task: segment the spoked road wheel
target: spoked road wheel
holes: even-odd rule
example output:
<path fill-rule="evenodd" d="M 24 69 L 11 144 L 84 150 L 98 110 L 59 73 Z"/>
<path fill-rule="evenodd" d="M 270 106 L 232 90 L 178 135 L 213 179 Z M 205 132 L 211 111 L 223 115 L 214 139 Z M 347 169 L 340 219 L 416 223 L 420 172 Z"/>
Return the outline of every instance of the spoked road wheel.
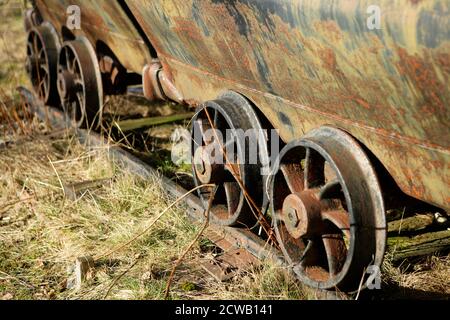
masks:
<path fill-rule="evenodd" d="M 61 98 L 61 104 L 68 119 L 77 127 L 95 127 L 101 123 L 103 99 L 103 91 L 100 72 L 96 55 L 94 50 L 88 40 L 82 38 L 71 41 L 65 42 L 62 47 L 59 55 L 58 66 L 58 91 Z"/>
<path fill-rule="evenodd" d="M 35 27 L 31 27 L 28 33 L 27 44 L 27 49 L 26 70 L 32 85 L 39 99 L 46 104 L 53 105 L 58 103 L 58 94 L 56 82 L 57 76 L 57 67 L 59 44 L 58 36 L 52 26 L 47 23 Z"/>
<path fill-rule="evenodd" d="M 330 289 L 337 288 L 342 291 L 349 292 L 357 290 L 366 273 L 367 268 L 372 265 L 380 267 L 384 255 L 386 240 L 386 226 L 384 206 L 378 179 L 367 157 L 354 139 L 340 130 L 328 127 L 323 127 L 312 132 L 302 139 L 289 144 L 281 151 L 272 182 L 271 203 L 277 240 L 286 259 L 299 279 L 307 285 L 321 289 Z"/>
<path fill-rule="evenodd" d="M 261 147 L 249 158 L 249 140 L 243 136 L 248 132 L 262 133 L 261 125 L 251 106 L 246 99 L 232 92 L 227 92 L 216 100 L 207 102 L 200 108 L 193 119 L 192 132 L 192 157 L 194 181 L 197 186 L 211 184 L 217 186 L 200 189 L 199 195 L 206 207 L 212 192 L 216 191 L 211 210 L 211 222 L 221 225 L 230 226 L 253 227 L 258 220 L 258 211 L 249 205 L 249 197 L 253 200 L 257 207 L 261 206 L 263 195 L 263 183 L 261 175 L 261 157 L 267 157 L 266 141 L 260 143 Z"/>

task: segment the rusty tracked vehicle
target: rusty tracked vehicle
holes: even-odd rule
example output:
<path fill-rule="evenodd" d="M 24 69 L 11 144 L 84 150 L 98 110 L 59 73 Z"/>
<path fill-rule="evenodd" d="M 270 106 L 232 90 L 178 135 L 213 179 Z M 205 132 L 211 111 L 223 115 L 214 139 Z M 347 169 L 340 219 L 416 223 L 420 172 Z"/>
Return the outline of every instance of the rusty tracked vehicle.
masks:
<path fill-rule="evenodd" d="M 151 0 L 95 1 L 35 0 L 33 9 L 24 16 L 29 33 L 27 69 L 38 94 L 47 103 L 60 104 L 80 126 L 87 121 L 100 121 L 103 95 L 123 93 L 127 86 L 142 81 L 144 95 L 150 100 L 163 99 L 198 107 L 192 130 L 193 175 L 196 185 L 209 185 L 200 194 L 206 206 L 214 193 L 211 212 L 214 222 L 222 225 L 262 230 L 261 234 L 280 250 L 301 281 L 316 288 L 353 291 L 359 288 L 367 268 L 372 265 L 380 266 L 385 253 L 387 230 L 386 210 L 413 202 L 443 215 L 450 210 L 450 138 L 449 134 L 450 118 L 450 3 L 445 0 L 362 0 L 319 1 L 307 0 Z M 232 144 L 238 155 L 257 153 L 257 163 L 239 162 L 225 150 L 217 135 L 230 129 L 261 130 L 264 142 L 251 150 L 247 138 L 237 140 L 236 135 L 227 136 L 225 144 Z M 79 7 L 80 28 L 73 30 L 67 27 L 71 4 Z M 206 149 L 219 146 L 224 164 L 214 163 Z M 283 148 L 278 154 L 271 143 L 279 138 Z M 260 174 L 276 155 L 269 175 Z M 207 129 L 215 129 L 213 137 L 207 137 Z M 268 129 L 278 129 L 276 137 L 270 134 Z"/>

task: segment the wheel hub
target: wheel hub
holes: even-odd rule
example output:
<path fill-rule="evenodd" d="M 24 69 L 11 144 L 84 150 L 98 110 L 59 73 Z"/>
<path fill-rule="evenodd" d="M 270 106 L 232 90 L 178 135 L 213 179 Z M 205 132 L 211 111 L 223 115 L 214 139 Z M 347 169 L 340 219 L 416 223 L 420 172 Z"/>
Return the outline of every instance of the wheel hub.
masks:
<path fill-rule="evenodd" d="M 62 98 L 71 100 L 69 99 L 73 98 L 77 88 L 76 87 L 74 76 L 67 70 L 61 70 L 58 74 L 58 89 L 60 94 Z"/>
<path fill-rule="evenodd" d="M 321 221 L 321 205 L 319 199 L 310 191 L 302 191 L 304 192 L 290 194 L 284 201 L 281 214 L 288 231 L 292 237 L 298 239 L 298 238 L 312 236 L 316 230 L 320 227 Z"/>
<path fill-rule="evenodd" d="M 207 147 L 199 147 L 196 151 L 194 157 L 194 168 L 198 178 L 201 183 L 204 184 L 214 183 L 218 181 L 222 178 L 223 174 L 224 167 L 222 164 L 218 164 L 212 156 Z"/>

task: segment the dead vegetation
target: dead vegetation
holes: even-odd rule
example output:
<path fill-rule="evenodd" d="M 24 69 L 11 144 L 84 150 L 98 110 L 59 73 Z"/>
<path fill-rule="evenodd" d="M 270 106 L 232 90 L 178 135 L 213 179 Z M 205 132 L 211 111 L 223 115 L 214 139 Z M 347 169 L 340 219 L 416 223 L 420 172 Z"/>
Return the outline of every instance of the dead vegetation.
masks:
<path fill-rule="evenodd" d="M 0 299 L 124 299 L 162 299 L 172 267 L 196 237 L 201 227 L 190 222 L 185 215 L 185 209 L 181 204 L 172 208 L 142 236 L 123 248 L 105 256 L 109 252 L 120 247 L 149 226 L 157 215 L 167 208 L 175 199 L 169 198 L 161 186 L 160 176 L 156 176 L 144 181 L 124 171 L 113 163 L 104 148 L 87 152 L 70 131 L 55 131 L 28 114 L 15 90 L 16 85 L 28 84 L 23 65 L 25 54 L 25 36 L 20 15 L 22 1 L 1 1 L 0 6 L 2 21 L 0 28 L 0 253 Z M 300 284 L 283 268 L 267 262 L 260 266 L 241 272 L 227 282 L 218 282 L 199 267 L 202 262 L 214 258 L 216 248 L 202 236 L 182 261 L 174 276 L 170 298 L 175 299 L 315 299 L 304 293 Z M 403 263 L 399 266 L 386 261 L 383 270 L 383 292 L 379 297 L 383 299 L 407 298 L 448 298 L 450 294 L 450 260 L 448 256 Z M 73 264 L 77 258 L 84 256 L 99 257 L 80 290 L 70 289 Z M 73 183 L 105 179 L 101 185 L 84 191 L 72 200 L 67 198 L 63 187 Z M 163 173 L 176 171 L 173 167 L 166 168 L 159 160 Z"/>

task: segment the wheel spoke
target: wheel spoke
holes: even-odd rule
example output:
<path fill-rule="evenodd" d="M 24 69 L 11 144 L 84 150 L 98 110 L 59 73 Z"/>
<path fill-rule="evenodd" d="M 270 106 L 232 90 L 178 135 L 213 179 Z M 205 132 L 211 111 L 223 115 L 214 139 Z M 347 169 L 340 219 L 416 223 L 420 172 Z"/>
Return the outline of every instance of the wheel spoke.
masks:
<path fill-rule="evenodd" d="M 46 94 L 46 81 L 45 74 L 41 79 L 38 85 L 39 95 L 41 98 L 45 98 Z"/>
<path fill-rule="evenodd" d="M 225 182 L 224 185 L 226 196 L 227 205 L 229 214 L 232 215 L 235 213 L 238 208 L 241 191 L 239 184 L 236 182 Z"/>
<path fill-rule="evenodd" d="M 219 122 L 219 113 L 216 109 L 214 112 L 213 123 L 213 127 L 214 129 L 218 128 Z"/>
<path fill-rule="evenodd" d="M 325 181 L 324 170 L 325 161 L 323 157 L 316 151 L 310 148 L 306 149 L 305 168 L 304 172 L 305 186 L 306 189 L 312 189 L 323 185 Z"/>
<path fill-rule="evenodd" d="M 38 46 L 37 39 L 37 35 L 34 35 L 33 37 L 33 41 L 32 39 L 33 43 L 34 51 L 35 53 L 38 52 Z"/>
<path fill-rule="evenodd" d="M 41 100 L 45 97 L 44 96 L 42 86 L 38 86 L 37 88 L 38 92 L 38 95 Z"/>
<path fill-rule="evenodd" d="M 40 50 L 38 49 L 37 36 L 36 36 L 34 37 L 33 38 L 33 56 L 32 56 L 35 67 L 37 69 L 39 68 L 39 64 Z"/>
<path fill-rule="evenodd" d="M 347 255 L 347 251 L 344 240 L 343 241 L 342 235 L 336 234 L 326 234 L 322 236 L 322 240 L 324 245 L 327 260 L 328 264 L 328 270 L 331 277 L 337 274 L 341 270 L 344 263 Z"/>
<path fill-rule="evenodd" d="M 67 63 L 67 70 L 72 74 L 74 74 L 73 65 L 73 63 L 70 59 Z"/>
<path fill-rule="evenodd" d="M 65 56 L 66 62 L 65 60 L 65 65 L 69 71 L 70 61 L 69 52 L 68 48 L 63 49 L 65 50 Z"/>
<path fill-rule="evenodd" d="M 234 137 L 231 137 L 231 139 L 227 140 L 225 144 L 219 147 L 221 153 L 225 153 L 223 155 L 223 159 L 226 163 L 232 166 L 232 167 L 227 168 L 231 171 L 237 169 L 238 171 L 236 172 L 239 172 L 239 163 L 238 151 L 237 146 L 235 142 Z"/>
<path fill-rule="evenodd" d="M 34 55 L 34 49 L 31 43 L 29 43 L 31 42 L 27 43 L 27 53 L 29 58 L 30 58 L 31 60 Z"/>
<path fill-rule="evenodd" d="M 49 72 L 47 65 L 47 62 L 45 61 L 43 62 L 41 62 L 39 66 L 41 70 L 43 70 L 47 75 Z"/>
<path fill-rule="evenodd" d="M 342 210 L 333 210 L 329 211 L 326 211 L 322 212 L 322 218 L 323 220 L 327 220 L 329 221 L 341 230 L 348 239 L 350 239 L 351 235 L 350 230 L 350 222 L 349 215 L 346 211 Z"/>
<path fill-rule="evenodd" d="M 48 91 L 49 93 L 48 82 L 48 74 L 45 74 L 44 77 L 43 85 L 44 87 L 44 95 L 47 95 Z"/>
<path fill-rule="evenodd" d="M 206 133 L 204 125 L 204 120 L 202 119 L 198 119 L 193 123 L 194 127 L 194 140 L 195 144 L 199 146 L 203 146 L 203 143 L 207 144 L 205 140 L 205 133 Z"/>
<path fill-rule="evenodd" d="M 296 272 L 301 273 L 305 268 L 307 264 L 306 262 L 305 264 L 305 260 L 307 256 L 310 252 L 314 245 L 314 240 L 310 239 L 311 240 L 308 240 L 307 244 L 308 245 L 300 247 L 300 245 L 297 250 L 301 251 L 301 253 L 298 257 L 296 264 L 293 268 L 294 272 Z M 295 240 L 300 241 L 300 238 Z M 300 249 L 303 248 L 303 250 Z"/>
<path fill-rule="evenodd" d="M 82 93 L 84 92 L 83 87 L 84 89 L 84 84 L 82 80 L 78 78 L 75 78 L 74 81 L 75 87 L 74 85 L 74 90 L 78 93 Z"/>
<path fill-rule="evenodd" d="M 304 190 L 304 182 L 303 171 L 301 165 L 301 164 L 290 163 L 288 164 L 283 164 L 280 166 L 280 170 L 281 170 L 285 179 L 287 185 L 291 193 L 299 193 Z"/>
<path fill-rule="evenodd" d="M 71 69 L 74 74 L 78 73 L 77 72 L 76 68 L 77 66 L 77 60 L 74 56 L 74 58 L 71 63 Z"/>
<path fill-rule="evenodd" d="M 324 269 L 328 267 L 328 263 L 323 241 L 319 238 L 310 239 L 306 248 L 303 252 L 301 259 L 294 269 L 295 272 L 299 274 L 305 273 L 308 277 L 316 280 L 317 281 L 327 281 L 329 278 L 329 273 Z"/>
<path fill-rule="evenodd" d="M 76 74 L 81 78 L 81 74 L 82 74 L 81 70 L 80 65 L 77 61 L 75 61 L 74 72 Z"/>
<path fill-rule="evenodd" d="M 38 84 L 39 87 L 42 87 L 43 83 L 44 85 L 45 79 L 45 75 L 44 77 L 40 77 L 40 80 Z"/>
<path fill-rule="evenodd" d="M 320 188 L 319 195 L 319 199 L 337 199 L 340 194 L 342 194 L 342 188 L 339 181 L 337 180 L 333 180 L 324 185 L 324 186 Z"/>
<path fill-rule="evenodd" d="M 78 92 L 76 93 L 78 104 L 79 102 L 79 108 L 80 116 L 82 117 L 86 114 L 84 97 L 82 92 Z"/>
<path fill-rule="evenodd" d="M 37 55 L 37 58 L 38 56 L 40 60 L 41 59 L 45 60 L 45 54 L 44 47 L 41 47 Z"/>

